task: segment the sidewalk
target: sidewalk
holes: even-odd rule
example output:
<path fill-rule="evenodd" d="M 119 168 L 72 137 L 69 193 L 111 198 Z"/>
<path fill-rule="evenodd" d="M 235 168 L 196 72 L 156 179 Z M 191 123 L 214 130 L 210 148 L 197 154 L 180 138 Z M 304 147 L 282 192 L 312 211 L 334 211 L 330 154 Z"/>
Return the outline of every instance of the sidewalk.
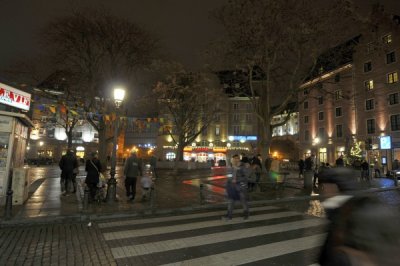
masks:
<path fill-rule="evenodd" d="M 13 218 L 9 221 L 5 221 L 1 216 L 1 223 L 6 224 L 29 222 L 99 219 L 103 217 L 155 214 L 184 211 L 190 211 L 208 208 L 224 208 L 226 199 L 224 186 L 229 169 L 223 168 L 181 171 L 178 176 L 171 170 L 159 170 L 157 179 L 155 183 L 155 193 L 153 203 L 149 201 L 141 202 L 141 189 L 138 181 L 136 198 L 133 203 L 126 200 L 123 178 L 121 174 L 121 167 L 117 167 L 117 203 L 98 203 L 90 204 L 87 210 L 83 210 L 83 197 L 84 193 L 83 182 L 85 173 L 82 167 L 78 179 L 78 193 L 61 196 L 60 181 L 60 172 L 57 167 L 51 166 L 34 169 L 32 171 L 41 171 L 45 177 L 35 182 L 37 188 L 22 206 L 13 206 Z M 262 192 L 258 190 L 250 193 L 250 204 L 269 204 L 279 201 L 288 201 L 318 198 L 317 191 L 310 192 L 303 189 L 303 180 L 298 178 L 297 172 L 290 172 L 286 180 L 284 189 L 277 189 L 270 188 Z M 386 189 L 395 189 L 393 180 L 385 178 L 373 179 L 371 188 L 363 187 L 367 190 Z"/>

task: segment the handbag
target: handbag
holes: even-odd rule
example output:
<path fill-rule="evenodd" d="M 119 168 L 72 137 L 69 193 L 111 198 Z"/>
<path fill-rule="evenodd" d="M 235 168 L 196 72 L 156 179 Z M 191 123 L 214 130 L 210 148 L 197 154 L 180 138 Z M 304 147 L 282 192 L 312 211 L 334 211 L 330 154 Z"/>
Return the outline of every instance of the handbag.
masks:
<path fill-rule="evenodd" d="M 106 183 L 106 181 L 105 176 L 100 172 L 99 171 L 97 167 L 93 162 L 94 161 L 90 160 L 91 163 L 95 168 L 99 174 L 99 180 L 97 184 L 98 185 L 96 186 L 100 188 L 104 186 L 102 185 Z"/>

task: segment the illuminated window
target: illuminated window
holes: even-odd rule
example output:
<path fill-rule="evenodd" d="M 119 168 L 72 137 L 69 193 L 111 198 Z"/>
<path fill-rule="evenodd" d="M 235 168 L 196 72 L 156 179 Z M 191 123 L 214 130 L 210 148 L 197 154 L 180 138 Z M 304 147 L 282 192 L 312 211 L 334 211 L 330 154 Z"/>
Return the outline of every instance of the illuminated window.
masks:
<path fill-rule="evenodd" d="M 215 130 L 215 136 L 219 136 L 220 134 L 220 126 L 218 125 L 216 125 Z"/>
<path fill-rule="evenodd" d="M 364 87 L 368 90 L 370 90 L 374 88 L 374 81 L 372 80 L 368 80 L 364 82 Z"/>
<path fill-rule="evenodd" d="M 396 62 L 396 56 L 394 51 L 392 52 L 391 52 L 387 54 L 386 55 L 386 63 L 389 64 L 395 62 Z"/>
<path fill-rule="evenodd" d="M 370 61 L 365 63 L 364 64 L 364 72 L 368 72 L 372 71 L 372 62 Z"/>
<path fill-rule="evenodd" d="M 397 72 L 392 72 L 393 73 L 389 73 L 387 76 L 387 80 L 389 84 L 395 83 L 398 82 L 398 76 Z"/>
<path fill-rule="evenodd" d="M 368 119 L 367 122 L 367 133 L 370 134 L 374 134 L 375 132 L 375 119 Z"/>
<path fill-rule="evenodd" d="M 383 43 L 388 44 L 392 42 L 392 35 L 390 34 L 388 34 L 382 37 L 382 39 Z"/>
<path fill-rule="evenodd" d="M 370 99 L 366 100 L 366 110 L 373 110 L 374 108 L 374 99 Z"/>

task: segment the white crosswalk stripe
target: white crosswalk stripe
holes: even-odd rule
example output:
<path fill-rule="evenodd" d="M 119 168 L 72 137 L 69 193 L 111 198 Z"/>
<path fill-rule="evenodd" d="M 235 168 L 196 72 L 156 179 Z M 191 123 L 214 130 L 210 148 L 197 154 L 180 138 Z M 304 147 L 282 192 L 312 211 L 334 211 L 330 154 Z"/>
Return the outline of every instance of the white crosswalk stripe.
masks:
<path fill-rule="evenodd" d="M 224 211 L 212 211 L 200 213 L 141 219 L 122 220 L 99 223 L 98 226 L 102 232 L 105 239 L 110 245 L 112 253 L 119 265 L 237 265 L 266 260 L 283 259 L 279 256 L 288 255 L 298 256 L 299 252 L 311 252 L 321 246 L 325 235 L 324 230 L 326 223 L 325 219 L 306 216 L 298 212 L 290 211 L 271 206 L 264 206 L 251 209 L 253 214 L 248 221 L 244 221 L 242 217 L 235 217 L 231 222 L 224 221 L 218 218 Z M 301 265 L 310 265 L 316 262 L 312 259 Z"/>

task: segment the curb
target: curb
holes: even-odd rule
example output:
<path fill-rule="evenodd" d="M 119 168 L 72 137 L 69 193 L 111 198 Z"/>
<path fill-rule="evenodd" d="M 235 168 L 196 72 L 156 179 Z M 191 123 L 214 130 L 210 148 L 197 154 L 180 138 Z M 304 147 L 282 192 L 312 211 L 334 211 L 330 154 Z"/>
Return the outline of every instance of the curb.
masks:
<path fill-rule="evenodd" d="M 177 215 L 210 210 L 220 210 L 222 211 L 226 209 L 226 203 L 218 203 L 216 204 L 209 204 L 192 206 L 177 208 L 158 209 L 141 211 L 131 213 L 125 212 L 100 214 L 93 214 L 81 212 L 81 213 L 72 215 L 40 217 L 30 218 L 20 218 L 17 220 L 8 220 L 0 219 L 0 228 L 25 225 L 40 225 L 52 223 L 71 223 L 108 220 L 113 219 L 136 218 L 146 218 L 169 215 Z M 263 206 L 281 203 L 285 203 L 309 200 L 320 200 L 324 198 L 319 195 L 312 195 L 308 196 L 304 196 L 292 197 L 268 200 L 262 200 L 249 202 L 249 207 Z M 358 195 L 396 190 L 400 190 L 400 187 L 385 187 L 383 188 L 372 188 L 365 190 L 356 191 L 350 195 Z"/>

